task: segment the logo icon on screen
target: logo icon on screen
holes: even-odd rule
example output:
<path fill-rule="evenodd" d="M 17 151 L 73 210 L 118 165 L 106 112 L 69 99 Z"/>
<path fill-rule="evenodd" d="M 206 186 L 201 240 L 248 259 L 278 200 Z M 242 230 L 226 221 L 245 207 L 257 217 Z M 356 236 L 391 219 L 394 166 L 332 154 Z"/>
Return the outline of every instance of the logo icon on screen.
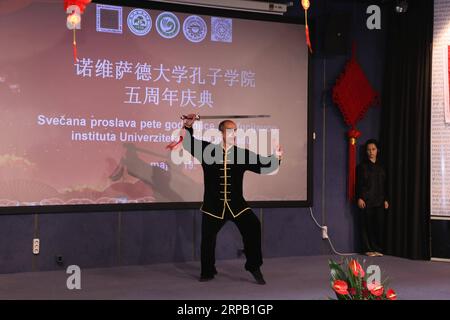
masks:
<path fill-rule="evenodd" d="M 232 19 L 228 18 L 222 18 L 212 17 L 211 20 L 211 41 L 226 42 L 232 42 Z"/>
<path fill-rule="evenodd" d="M 127 23 L 130 30 L 134 34 L 139 36 L 143 36 L 149 33 L 151 29 L 152 25 L 152 21 L 150 16 L 145 10 L 139 9 L 133 9 L 129 14 L 127 19 Z"/>
<path fill-rule="evenodd" d="M 169 39 L 173 38 L 178 35 L 178 34 L 180 30 L 180 24 L 179 20 L 176 15 L 170 12 L 164 12 L 160 14 L 159 14 L 156 20 L 156 28 L 158 33 L 163 37 Z"/>
<path fill-rule="evenodd" d="M 122 7 L 107 5 L 96 4 L 96 31 L 99 32 L 111 33 L 122 34 Z"/>
<path fill-rule="evenodd" d="M 189 41 L 194 42 L 200 42 L 206 37 L 207 31 L 207 27 L 206 23 L 201 17 L 197 16 L 190 16 L 184 21 L 183 26 L 183 32 L 185 36 Z"/>

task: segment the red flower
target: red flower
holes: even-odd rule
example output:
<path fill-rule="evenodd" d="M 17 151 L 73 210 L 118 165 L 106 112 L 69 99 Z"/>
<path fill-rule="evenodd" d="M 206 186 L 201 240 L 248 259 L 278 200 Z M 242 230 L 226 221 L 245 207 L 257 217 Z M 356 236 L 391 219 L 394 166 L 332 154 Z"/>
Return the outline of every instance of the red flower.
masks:
<path fill-rule="evenodd" d="M 363 298 L 367 298 L 369 295 L 369 291 L 367 289 L 363 289 L 362 292 L 362 294 Z"/>
<path fill-rule="evenodd" d="M 350 261 L 349 266 L 350 269 L 355 276 L 364 277 L 365 273 L 363 269 L 359 263 L 355 260 L 354 259 Z"/>
<path fill-rule="evenodd" d="M 355 295 L 356 293 L 356 288 L 350 288 L 349 291 L 350 295 Z"/>
<path fill-rule="evenodd" d="M 397 298 L 397 296 L 394 290 L 392 289 L 388 289 L 386 293 L 386 295 L 387 299 L 392 300 L 396 300 Z"/>
<path fill-rule="evenodd" d="M 348 290 L 348 286 L 346 282 L 342 280 L 335 280 L 333 284 L 333 290 L 337 293 L 341 295 L 346 295 L 349 293 Z"/>
<path fill-rule="evenodd" d="M 384 289 L 382 285 L 378 283 L 374 282 L 372 283 L 368 283 L 367 286 L 371 294 L 372 294 L 377 297 L 381 296 L 383 293 Z"/>

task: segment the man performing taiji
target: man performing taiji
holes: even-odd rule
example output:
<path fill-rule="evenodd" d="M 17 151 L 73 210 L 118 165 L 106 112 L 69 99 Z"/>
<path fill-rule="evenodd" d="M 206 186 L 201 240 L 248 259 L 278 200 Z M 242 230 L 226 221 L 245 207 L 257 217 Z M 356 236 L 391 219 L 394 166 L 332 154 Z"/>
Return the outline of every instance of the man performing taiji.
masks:
<path fill-rule="evenodd" d="M 278 169 L 281 162 L 282 150 L 278 147 L 276 153 L 265 158 L 248 150 L 236 146 L 236 124 L 230 120 L 223 121 L 218 125 L 222 135 L 222 143 L 215 144 L 193 138 L 193 123 L 199 118 L 194 113 L 183 117 L 186 131 L 186 137 L 183 141 L 183 147 L 201 163 L 204 176 L 204 192 L 203 203 L 200 209 L 203 213 L 202 222 L 201 257 L 201 272 L 200 281 L 211 281 L 217 273 L 215 266 L 215 250 L 217 234 L 225 223 L 230 220 L 236 224 L 242 236 L 246 260 L 245 269 L 251 273 L 258 284 L 266 284 L 260 269 L 263 262 L 261 247 L 261 227 L 260 222 L 243 197 L 243 180 L 244 174 L 247 170 L 260 174 L 268 174 Z"/>

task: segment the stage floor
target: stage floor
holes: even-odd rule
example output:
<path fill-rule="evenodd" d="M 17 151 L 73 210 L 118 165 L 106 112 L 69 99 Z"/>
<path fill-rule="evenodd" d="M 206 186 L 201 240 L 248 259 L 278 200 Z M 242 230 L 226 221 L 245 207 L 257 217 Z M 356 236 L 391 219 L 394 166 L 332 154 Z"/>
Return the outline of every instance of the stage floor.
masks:
<path fill-rule="evenodd" d="M 312 256 L 308 257 L 290 257 L 266 259 L 262 270 L 268 284 L 264 286 L 255 284 L 250 274 L 243 269 L 244 260 L 220 260 L 216 265 L 219 273 L 214 280 L 204 283 L 198 282 L 199 262 L 173 263 L 144 266 L 130 266 L 96 269 L 82 269 L 81 274 L 81 290 L 68 290 L 66 286 L 67 274 L 63 271 L 35 272 L 0 275 L 0 299 L 168 299 L 228 299 L 232 300 L 273 299 L 285 299 L 294 300 L 303 299 L 322 300 L 334 296 L 329 286 L 329 270 L 327 262 L 329 258 L 340 259 L 336 256 Z M 417 261 L 386 256 L 377 258 L 358 257 L 367 260 L 365 265 L 376 264 L 381 267 L 383 278 L 388 275 L 392 287 L 396 290 L 399 299 L 450 299 L 450 263 L 440 262 Z"/>

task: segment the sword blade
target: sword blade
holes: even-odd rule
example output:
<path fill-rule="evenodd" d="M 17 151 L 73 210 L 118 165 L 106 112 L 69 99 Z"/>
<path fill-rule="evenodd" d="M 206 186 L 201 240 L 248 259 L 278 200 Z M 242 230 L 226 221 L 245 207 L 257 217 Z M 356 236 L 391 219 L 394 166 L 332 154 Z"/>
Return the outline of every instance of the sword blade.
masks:
<path fill-rule="evenodd" d="M 200 116 L 200 119 L 231 119 L 248 118 L 267 118 L 271 116 L 269 115 L 219 115 L 215 116 Z"/>
<path fill-rule="evenodd" d="M 268 115 L 218 115 L 200 116 L 201 115 L 197 116 L 197 120 L 206 119 L 231 119 L 256 118 L 268 118 L 272 116 Z M 187 118 L 184 114 L 181 118 L 181 119 L 185 119 Z"/>

